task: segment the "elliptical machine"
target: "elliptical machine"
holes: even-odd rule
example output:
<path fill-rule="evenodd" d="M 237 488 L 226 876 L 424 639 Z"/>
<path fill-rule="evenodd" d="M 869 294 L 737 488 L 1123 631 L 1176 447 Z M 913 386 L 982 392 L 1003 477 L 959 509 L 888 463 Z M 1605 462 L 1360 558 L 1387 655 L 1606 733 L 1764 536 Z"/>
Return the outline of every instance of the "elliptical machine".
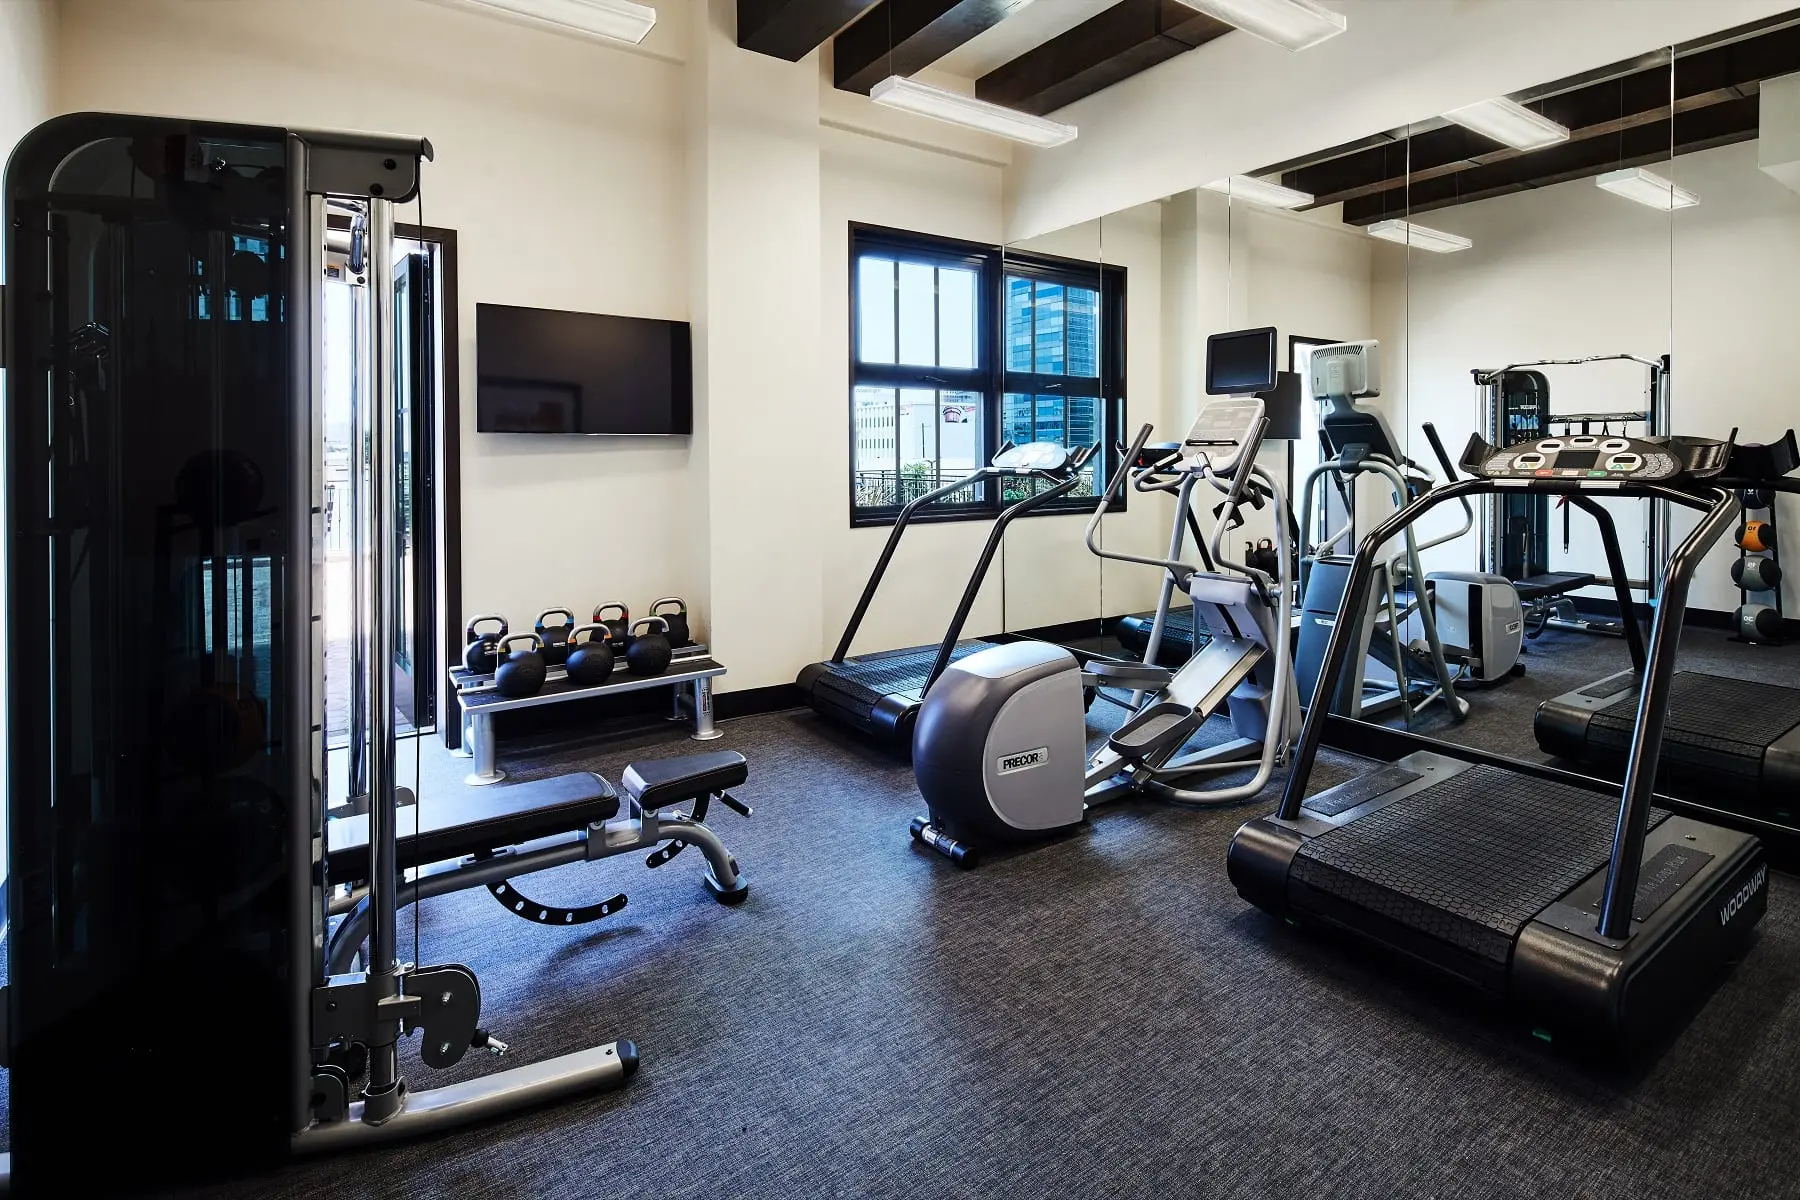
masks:
<path fill-rule="evenodd" d="M 1398 553 L 1382 562 L 1366 611 L 1356 615 L 1360 649 L 1333 699 L 1333 709 L 1351 717 L 1373 716 L 1399 707 L 1409 724 L 1414 713 L 1437 700 L 1459 721 L 1468 714 L 1468 702 L 1456 694 L 1456 682 L 1491 682 L 1519 673 L 1524 618 L 1516 592 L 1503 577 L 1471 572 L 1423 572 L 1419 552 L 1462 538 L 1474 526 L 1475 512 L 1465 499 L 1461 526 L 1421 543 L 1408 528 Z M 1351 557 L 1333 552 L 1354 534 L 1354 481 L 1373 476 L 1389 484 L 1397 508 L 1430 490 L 1438 482 L 1427 468 L 1406 456 L 1380 411 L 1355 401 L 1380 395 L 1379 344 L 1371 340 L 1320 347 L 1312 354 L 1309 393 L 1321 405 L 1320 436 L 1326 457 L 1305 479 L 1301 512 L 1308 540 L 1325 522 L 1312 508 L 1319 481 L 1328 478 L 1345 498 L 1346 518 L 1340 527 L 1305 545 L 1301 555 L 1302 614 L 1296 667 L 1303 705 L 1313 704 L 1324 647 L 1338 621 L 1351 616 L 1340 611 Z M 1448 480 L 1457 476 L 1429 423 L 1424 427 Z M 1392 680 L 1367 678 L 1370 661 L 1382 667 Z"/>
<path fill-rule="evenodd" d="M 1087 525 L 1086 544 L 1098 557 L 1156 567 L 1192 598 L 1195 614 L 1212 634 L 1209 643 L 1178 669 L 1096 656 L 1084 663 L 1064 647 L 1029 641 L 1000 645 L 962 659 L 944 672 L 922 703 L 913 738 L 914 774 L 931 815 L 912 821 L 913 838 L 968 868 L 986 846 L 1036 840 L 1082 823 L 1089 807 L 1134 793 L 1195 807 L 1239 803 L 1260 793 L 1300 729 L 1300 711 L 1291 663 L 1293 560 L 1283 538 L 1274 575 L 1229 559 L 1226 546 L 1244 505 L 1274 502 L 1278 524 L 1286 522 L 1287 503 L 1278 481 L 1253 461 L 1268 423 L 1261 399 L 1227 398 L 1206 403 L 1184 442 L 1170 454 L 1144 460 L 1152 426 L 1144 425 Z M 1177 501 L 1169 558 L 1151 558 L 1102 549 L 1095 539 L 1105 512 L 1129 480 L 1141 491 L 1174 491 Z M 1125 688 L 1144 697 L 1133 713 L 1090 758 L 1086 752 L 1085 688 Z M 1207 567 L 1177 561 L 1194 492 L 1203 486 L 1225 494 L 1215 514 Z M 1221 744 L 1183 754 L 1191 737 L 1215 714 L 1227 714 L 1236 736 Z M 1194 786 L 1201 780 L 1253 767 L 1251 779 L 1237 784 Z"/>

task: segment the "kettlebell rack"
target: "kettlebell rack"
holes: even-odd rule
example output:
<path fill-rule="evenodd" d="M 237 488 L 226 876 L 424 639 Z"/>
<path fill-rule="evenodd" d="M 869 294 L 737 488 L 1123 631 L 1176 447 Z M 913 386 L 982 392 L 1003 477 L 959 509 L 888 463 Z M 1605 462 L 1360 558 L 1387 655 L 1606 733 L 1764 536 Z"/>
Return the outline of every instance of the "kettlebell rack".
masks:
<path fill-rule="evenodd" d="M 1779 645 L 1784 640 L 1781 635 L 1785 620 L 1781 584 L 1780 543 L 1774 491 L 1758 488 L 1739 489 L 1738 496 L 1743 511 L 1738 540 L 1738 560 L 1731 571 L 1741 599 L 1734 616 L 1734 632 L 1729 641 L 1757 645 Z M 1756 543 L 1761 548 L 1751 549 L 1748 531 L 1759 525 Z M 1768 587 L 1748 586 L 1764 580 L 1773 586 Z"/>
<path fill-rule="evenodd" d="M 507 775 L 498 768 L 493 716 L 502 712 L 660 687 L 674 689 L 670 721 L 693 721 L 692 740 L 707 741 L 721 736 L 713 723 L 713 680 L 726 673 L 726 668 L 711 656 L 706 644 L 696 643 L 676 649 L 668 669 L 655 675 L 632 674 L 621 654 L 609 681 L 588 687 L 571 682 L 565 667 L 546 667 L 544 683 L 533 694 L 517 697 L 504 696 L 495 685 L 493 675 L 479 675 L 459 665 L 448 672 L 464 713 L 464 730 L 458 755 L 472 757 L 474 770 L 465 778 L 465 783 L 478 786 L 501 782 Z"/>

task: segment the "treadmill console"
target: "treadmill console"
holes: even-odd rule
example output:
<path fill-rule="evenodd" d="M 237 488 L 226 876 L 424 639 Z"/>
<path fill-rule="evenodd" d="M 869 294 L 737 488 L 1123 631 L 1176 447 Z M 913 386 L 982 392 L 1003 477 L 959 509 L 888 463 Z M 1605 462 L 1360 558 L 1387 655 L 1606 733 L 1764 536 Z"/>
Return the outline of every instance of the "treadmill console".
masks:
<path fill-rule="evenodd" d="M 995 469 L 1023 474 L 1035 471 L 1058 471 L 1067 465 L 1071 454 L 1067 448 L 1057 443 L 1040 441 L 1010 447 L 995 455 L 990 464 Z"/>
<path fill-rule="evenodd" d="M 1635 438 L 1625 436 L 1585 434 L 1532 439 L 1501 450 L 1473 436 L 1464 453 L 1461 466 L 1473 475 L 1496 480 L 1530 480 L 1539 479 L 1593 483 L 1636 482 L 1661 483 L 1679 479 L 1701 479 L 1719 474 L 1727 462 L 1731 443 L 1707 439 L 1677 437 Z"/>
<path fill-rule="evenodd" d="M 1202 406 L 1180 449 L 1182 466 L 1194 471 L 1208 465 L 1215 473 L 1229 474 L 1236 468 L 1244 447 L 1265 411 L 1264 401 L 1259 398 L 1212 399 Z"/>

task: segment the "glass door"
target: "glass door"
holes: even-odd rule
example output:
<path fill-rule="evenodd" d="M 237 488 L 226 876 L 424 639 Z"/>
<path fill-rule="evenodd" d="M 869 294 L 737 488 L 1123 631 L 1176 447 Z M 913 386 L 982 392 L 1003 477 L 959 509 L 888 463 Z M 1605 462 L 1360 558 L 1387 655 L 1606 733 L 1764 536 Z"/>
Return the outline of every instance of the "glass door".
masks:
<path fill-rule="evenodd" d="M 416 732 L 435 722 L 435 653 L 434 470 L 435 354 L 431 287 L 432 261 L 426 249 L 409 247 L 394 265 L 397 317 L 396 370 L 397 429 L 401 439 L 401 473 L 393 492 L 397 506 L 398 552 L 392 565 L 399 602 L 392 661 L 398 718 Z"/>

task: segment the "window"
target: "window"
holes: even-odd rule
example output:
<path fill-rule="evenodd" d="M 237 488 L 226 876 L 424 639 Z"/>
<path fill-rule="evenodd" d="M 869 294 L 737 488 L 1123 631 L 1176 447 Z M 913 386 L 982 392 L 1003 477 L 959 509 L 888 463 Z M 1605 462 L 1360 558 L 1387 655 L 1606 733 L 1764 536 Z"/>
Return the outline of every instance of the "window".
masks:
<path fill-rule="evenodd" d="M 1002 442 L 1052 441 L 1072 448 L 1113 440 L 1122 418 L 1123 269 L 1035 256 L 1023 257 L 991 248 L 867 227 L 852 227 L 851 329 L 852 524 L 887 523 L 905 503 L 983 467 Z M 919 519 L 991 518 L 1003 504 L 1025 497 L 1033 483 L 1018 480 L 1003 488 L 975 487 L 951 495 Z M 1086 509 L 1104 485 L 1106 456 L 1100 455 L 1071 495 L 1047 510 Z"/>

